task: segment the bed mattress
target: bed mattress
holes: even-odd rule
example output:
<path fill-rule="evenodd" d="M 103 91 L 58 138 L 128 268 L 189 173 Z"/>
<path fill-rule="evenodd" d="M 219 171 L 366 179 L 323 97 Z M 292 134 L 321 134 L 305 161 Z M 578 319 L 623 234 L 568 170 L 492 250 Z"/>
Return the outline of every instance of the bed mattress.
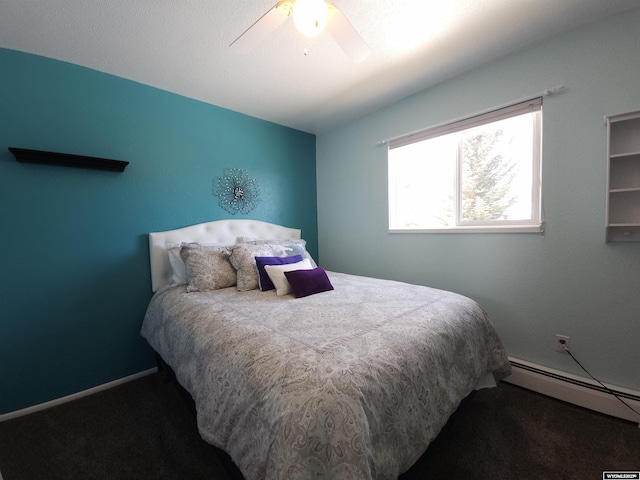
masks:
<path fill-rule="evenodd" d="M 510 373 L 509 362 L 498 335 L 482 308 L 472 299 L 450 292 L 399 282 L 328 272 L 334 290 L 302 298 L 255 290 L 240 293 L 233 287 L 210 292 L 187 293 L 184 286 L 162 288 L 151 300 L 142 327 L 142 334 L 175 372 L 179 382 L 192 396 L 196 405 L 198 428 L 204 440 L 228 452 L 247 480 L 276 479 L 395 479 L 415 463 L 460 403 L 488 373 L 498 381 Z"/>

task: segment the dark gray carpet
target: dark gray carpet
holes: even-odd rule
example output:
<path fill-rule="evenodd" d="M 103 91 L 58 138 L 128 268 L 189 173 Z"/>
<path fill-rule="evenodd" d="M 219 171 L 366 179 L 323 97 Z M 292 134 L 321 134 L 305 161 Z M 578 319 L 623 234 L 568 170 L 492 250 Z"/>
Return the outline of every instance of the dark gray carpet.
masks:
<path fill-rule="evenodd" d="M 0 423 L 0 470 L 5 480 L 88 480 L 119 479 L 226 480 L 230 478 L 213 448 L 200 439 L 193 417 L 172 385 L 163 383 L 161 374 L 154 374 L 97 394 L 47 410 Z M 603 470 L 640 470 L 640 430 L 637 425 L 576 407 L 502 382 L 498 388 L 478 392 L 464 402 L 422 458 L 402 479 L 540 479 L 601 479 Z"/>

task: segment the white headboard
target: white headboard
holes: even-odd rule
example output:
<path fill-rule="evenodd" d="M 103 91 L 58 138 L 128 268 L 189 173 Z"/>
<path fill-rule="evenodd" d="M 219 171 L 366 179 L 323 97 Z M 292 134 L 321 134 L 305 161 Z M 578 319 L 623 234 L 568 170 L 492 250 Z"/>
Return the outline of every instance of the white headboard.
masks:
<path fill-rule="evenodd" d="M 153 292 L 170 283 L 171 269 L 166 248 L 166 244 L 179 244 L 183 242 L 190 242 L 231 245 L 236 244 L 238 237 L 269 240 L 270 239 L 301 238 L 301 230 L 286 227 L 261 221 L 244 219 L 229 219 L 203 223 L 167 231 L 149 233 L 150 262 L 152 283 Z"/>

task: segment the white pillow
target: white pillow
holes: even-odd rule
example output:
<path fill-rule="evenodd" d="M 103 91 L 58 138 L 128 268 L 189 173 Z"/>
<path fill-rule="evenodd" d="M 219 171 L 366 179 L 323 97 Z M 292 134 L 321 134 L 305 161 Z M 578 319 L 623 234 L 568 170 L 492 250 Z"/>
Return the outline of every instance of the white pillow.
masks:
<path fill-rule="evenodd" d="M 187 283 L 187 277 L 186 266 L 180 256 L 181 244 L 167 244 L 166 247 L 171 269 L 170 286 L 183 285 Z"/>
<path fill-rule="evenodd" d="M 318 267 L 311 255 L 306 249 L 306 240 L 298 238 L 278 239 L 265 240 L 261 239 L 255 239 L 247 237 L 238 237 L 238 243 L 240 244 L 265 245 L 263 244 L 280 245 L 285 248 L 285 255 L 288 256 L 301 255 L 305 259 L 309 259 L 313 268 Z"/>
<path fill-rule="evenodd" d="M 293 291 L 284 273 L 285 271 L 306 270 L 311 270 L 313 267 L 308 259 L 305 259 L 300 262 L 282 265 L 265 265 L 265 270 L 273 283 L 276 289 L 277 296 L 285 295 Z"/>

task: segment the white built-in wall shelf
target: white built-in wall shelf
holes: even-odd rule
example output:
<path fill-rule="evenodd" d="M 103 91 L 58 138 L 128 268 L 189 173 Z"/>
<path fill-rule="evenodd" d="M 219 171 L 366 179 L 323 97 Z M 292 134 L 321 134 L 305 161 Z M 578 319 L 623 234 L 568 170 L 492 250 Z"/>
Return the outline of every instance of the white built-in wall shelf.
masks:
<path fill-rule="evenodd" d="M 606 117 L 608 146 L 607 151 L 607 182 L 606 237 L 607 241 L 640 242 L 640 110 Z"/>

